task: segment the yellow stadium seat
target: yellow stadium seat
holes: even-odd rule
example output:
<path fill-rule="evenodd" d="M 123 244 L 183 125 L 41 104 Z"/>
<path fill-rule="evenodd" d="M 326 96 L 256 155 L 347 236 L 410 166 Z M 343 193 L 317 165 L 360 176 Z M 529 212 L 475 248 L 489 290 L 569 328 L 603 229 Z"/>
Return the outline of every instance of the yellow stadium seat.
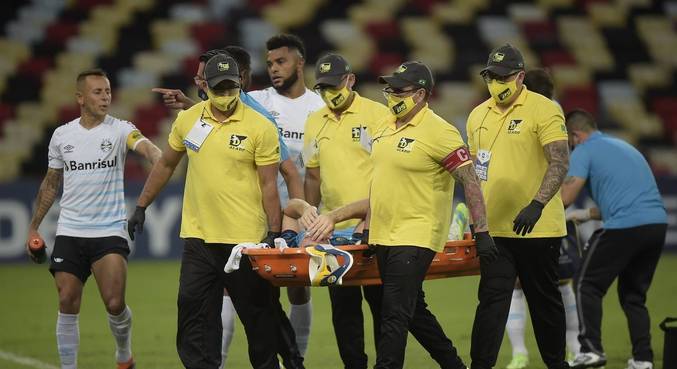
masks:
<path fill-rule="evenodd" d="M 643 63 L 641 64 L 633 64 L 628 67 L 628 74 L 631 81 L 638 90 L 643 93 L 648 88 L 664 87 L 669 86 L 672 82 L 671 70 L 663 66 L 652 64 Z"/>
<path fill-rule="evenodd" d="M 591 74 L 588 69 L 580 66 L 560 65 L 556 65 L 551 68 L 551 72 L 553 79 L 556 91 L 561 91 L 569 87 L 580 87 L 589 85 L 591 81 Z"/>
<path fill-rule="evenodd" d="M 627 8 L 619 3 L 613 3 L 593 2 L 588 5 L 588 11 L 591 20 L 597 27 L 625 27 L 627 23 L 626 21 L 627 17 Z"/>

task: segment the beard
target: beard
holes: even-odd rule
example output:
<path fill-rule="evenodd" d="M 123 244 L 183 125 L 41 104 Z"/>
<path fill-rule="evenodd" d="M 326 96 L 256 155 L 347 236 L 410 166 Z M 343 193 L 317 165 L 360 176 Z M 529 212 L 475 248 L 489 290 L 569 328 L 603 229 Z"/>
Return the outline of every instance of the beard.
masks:
<path fill-rule="evenodd" d="M 292 75 L 290 75 L 288 79 L 283 80 L 283 82 L 281 86 L 277 87 L 273 86 L 278 93 L 280 93 L 288 91 L 291 87 L 298 79 L 298 71 L 295 70 Z"/>

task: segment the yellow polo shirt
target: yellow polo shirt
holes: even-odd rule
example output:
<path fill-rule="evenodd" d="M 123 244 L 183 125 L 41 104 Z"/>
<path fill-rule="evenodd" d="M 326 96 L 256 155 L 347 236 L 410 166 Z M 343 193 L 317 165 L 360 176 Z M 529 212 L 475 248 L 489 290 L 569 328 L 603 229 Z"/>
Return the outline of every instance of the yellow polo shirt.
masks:
<path fill-rule="evenodd" d="M 370 197 L 371 216 L 370 221 L 370 243 L 387 246 L 416 246 L 429 248 L 437 252 L 441 251 L 446 243 L 451 217 L 451 206 L 455 182 L 451 174 L 444 168 L 442 161 L 454 151 L 465 146 L 459 131 L 452 125 L 434 113 L 426 105 L 412 120 L 398 129 L 395 125 L 395 117 L 390 115 L 377 130 L 372 150 L 372 157 L 374 168 Z M 461 165 L 470 165 L 469 160 Z"/>
<path fill-rule="evenodd" d="M 470 113 L 467 123 L 468 142 L 471 154 L 477 157 L 480 150 L 489 151 L 490 155 L 486 181 L 480 180 L 487 209 L 489 231 L 492 236 L 500 237 L 523 238 L 513 232 L 513 221 L 520 211 L 533 200 L 539 189 L 548 165 L 543 149 L 544 145 L 560 140 L 567 140 L 567 133 L 562 110 L 556 103 L 541 95 L 530 91 L 525 86 L 515 103 L 504 113 L 498 109 L 494 100 L 490 98 L 478 106 Z M 544 208 L 542 215 L 532 232 L 523 237 L 527 238 L 558 237 L 566 235 L 564 209 L 559 190 Z"/>
<path fill-rule="evenodd" d="M 305 165 L 309 168 L 320 168 L 322 207 L 321 212 L 331 211 L 345 205 L 368 197 L 373 167 L 368 148 L 363 144 L 373 137 L 377 124 L 389 115 L 387 107 L 370 99 L 364 98 L 355 93 L 355 98 L 349 107 L 338 117 L 326 106 L 311 114 L 306 121 L 304 132 L 304 146 L 316 146 L 314 153 Z M 335 229 L 344 229 L 356 226 L 359 220 L 349 220 L 336 224 Z"/>
<path fill-rule="evenodd" d="M 262 115 L 245 104 L 239 102 L 233 114 L 224 122 L 217 121 L 212 115 L 209 100 L 197 104 L 187 110 L 180 112 L 172 127 L 168 141 L 172 149 L 179 151 L 187 151 L 188 163 L 184 194 L 180 237 L 185 238 L 199 238 L 208 243 L 224 243 L 235 244 L 245 242 L 257 242 L 264 238 L 268 229 L 267 218 L 262 205 L 262 197 L 257 170 L 258 166 L 276 164 L 280 161 L 278 134 L 274 126 Z M 184 140 L 193 127 L 202 122 L 210 124 L 213 128 L 197 152 L 185 145 Z"/>

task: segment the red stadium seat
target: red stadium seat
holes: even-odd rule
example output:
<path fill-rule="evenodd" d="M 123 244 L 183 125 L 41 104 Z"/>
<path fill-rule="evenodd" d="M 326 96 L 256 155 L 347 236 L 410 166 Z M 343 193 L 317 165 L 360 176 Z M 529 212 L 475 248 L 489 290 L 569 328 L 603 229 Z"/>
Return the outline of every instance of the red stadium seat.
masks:
<path fill-rule="evenodd" d="M 401 54 L 395 53 L 376 53 L 372 58 L 370 62 L 370 71 L 375 75 L 381 75 L 386 74 L 392 72 L 392 70 L 403 62 L 405 62 Z"/>
<path fill-rule="evenodd" d="M 19 65 L 18 70 L 19 74 L 29 77 L 34 78 L 41 79 L 43 73 L 50 69 L 54 63 L 51 59 L 43 57 L 35 57 L 37 58 L 32 58 L 25 61 Z"/>
<path fill-rule="evenodd" d="M 555 65 L 577 65 L 575 58 L 568 52 L 564 50 L 552 50 L 550 51 L 546 51 L 541 54 L 541 61 L 544 67 L 551 67 Z"/>
<path fill-rule="evenodd" d="M 46 38 L 48 42 L 56 45 L 64 45 L 67 40 L 73 36 L 78 34 L 79 30 L 79 26 L 77 24 L 68 22 L 59 22 L 50 25 L 45 29 Z"/>
<path fill-rule="evenodd" d="M 597 117 L 599 112 L 599 99 L 597 91 L 595 87 L 591 85 L 581 87 L 571 87 L 564 90 L 561 95 L 559 101 L 565 113 L 577 108 L 586 110 L 592 114 L 592 115 Z"/>
<path fill-rule="evenodd" d="M 65 105 L 60 107 L 58 114 L 58 119 L 59 125 L 70 121 L 80 116 L 80 108 L 78 104 L 74 103 L 74 104 Z"/>
<path fill-rule="evenodd" d="M 104 5 L 109 5 L 115 2 L 113 1 L 115 0 L 77 0 L 76 3 L 77 8 L 87 11 L 97 6 Z"/>
<path fill-rule="evenodd" d="M 181 63 L 181 69 L 182 73 L 186 78 L 191 80 L 192 84 L 193 77 L 196 75 L 197 67 L 199 63 L 199 56 L 195 56 L 191 57 L 186 57 Z"/>
<path fill-rule="evenodd" d="M 155 137 L 159 132 L 159 124 L 168 114 L 167 110 L 160 102 L 155 104 L 142 106 L 137 109 L 134 115 L 133 122 L 146 137 Z"/>
<path fill-rule="evenodd" d="M 397 21 L 393 20 L 388 21 L 374 22 L 368 23 L 365 27 L 365 31 L 376 41 L 383 39 L 396 37 L 400 34 L 400 30 Z"/>
<path fill-rule="evenodd" d="M 272 4 L 274 4 L 278 2 L 278 0 L 250 0 L 247 2 L 249 7 L 255 10 L 260 11 L 264 8 Z"/>
<path fill-rule="evenodd" d="M 192 36 L 200 45 L 201 49 L 207 49 L 215 47 L 222 47 L 227 34 L 227 29 L 223 23 L 200 23 L 192 26 L 190 31 Z"/>
<path fill-rule="evenodd" d="M 671 96 L 664 97 L 660 97 L 654 98 L 651 104 L 654 112 L 662 119 L 666 135 L 672 143 L 676 142 L 677 138 L 677 97 Z"/>
<path fill-rule="evenodd" d="M 551 21 L 548 20 L 544 21 L 530 21 L 522 24 L 522 30 L 527 39 L 533 43 L 540 44 L 556 44 L 558 39 L 557 28 L 555 24 Z"/>

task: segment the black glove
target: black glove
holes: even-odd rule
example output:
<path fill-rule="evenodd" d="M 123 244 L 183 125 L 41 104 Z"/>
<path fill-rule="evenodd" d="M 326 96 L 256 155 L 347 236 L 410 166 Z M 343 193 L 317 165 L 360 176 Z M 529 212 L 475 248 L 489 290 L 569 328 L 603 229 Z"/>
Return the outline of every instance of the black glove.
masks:
<path fill-rule="evenodd" d="M 498 257 L 499 252 L 492 238 L 487 231 L 475 233 L 475 237 L 477 254 L 480 258 L 480 262 L 485 265 L 494 262 Z"/>
<path fill-rule="evenodd" d="M 274 238 L 278 238 L 281 236 L 281 232 L 277 232 L 269 231 L 268 232 L 266 236 L 261 242 L 262 243 L 266 243 L 271 248 L 275 248 Z"/>
<path fill-rule="evenodd" d="M 143 227 L 145 220 L 145 213 L 146 207 L 136 206 L 134 213 L 130 219 L 129 217 L 128 224 L 128 232 L 131 240 L 133 241 L 135 238 L 135 231 L 138 229 L 139 234 L 143 233 Z"/>
<path fill-rule="evenodd" d="M 514 220 L 513 222 L 514 224 L 513 230 L 516 234 L 520 234 L 523 236 L 531 232 L 541 216 L 544 206 L 545 205 L 533 199 L 530 204 L 523 208 Z"/>

